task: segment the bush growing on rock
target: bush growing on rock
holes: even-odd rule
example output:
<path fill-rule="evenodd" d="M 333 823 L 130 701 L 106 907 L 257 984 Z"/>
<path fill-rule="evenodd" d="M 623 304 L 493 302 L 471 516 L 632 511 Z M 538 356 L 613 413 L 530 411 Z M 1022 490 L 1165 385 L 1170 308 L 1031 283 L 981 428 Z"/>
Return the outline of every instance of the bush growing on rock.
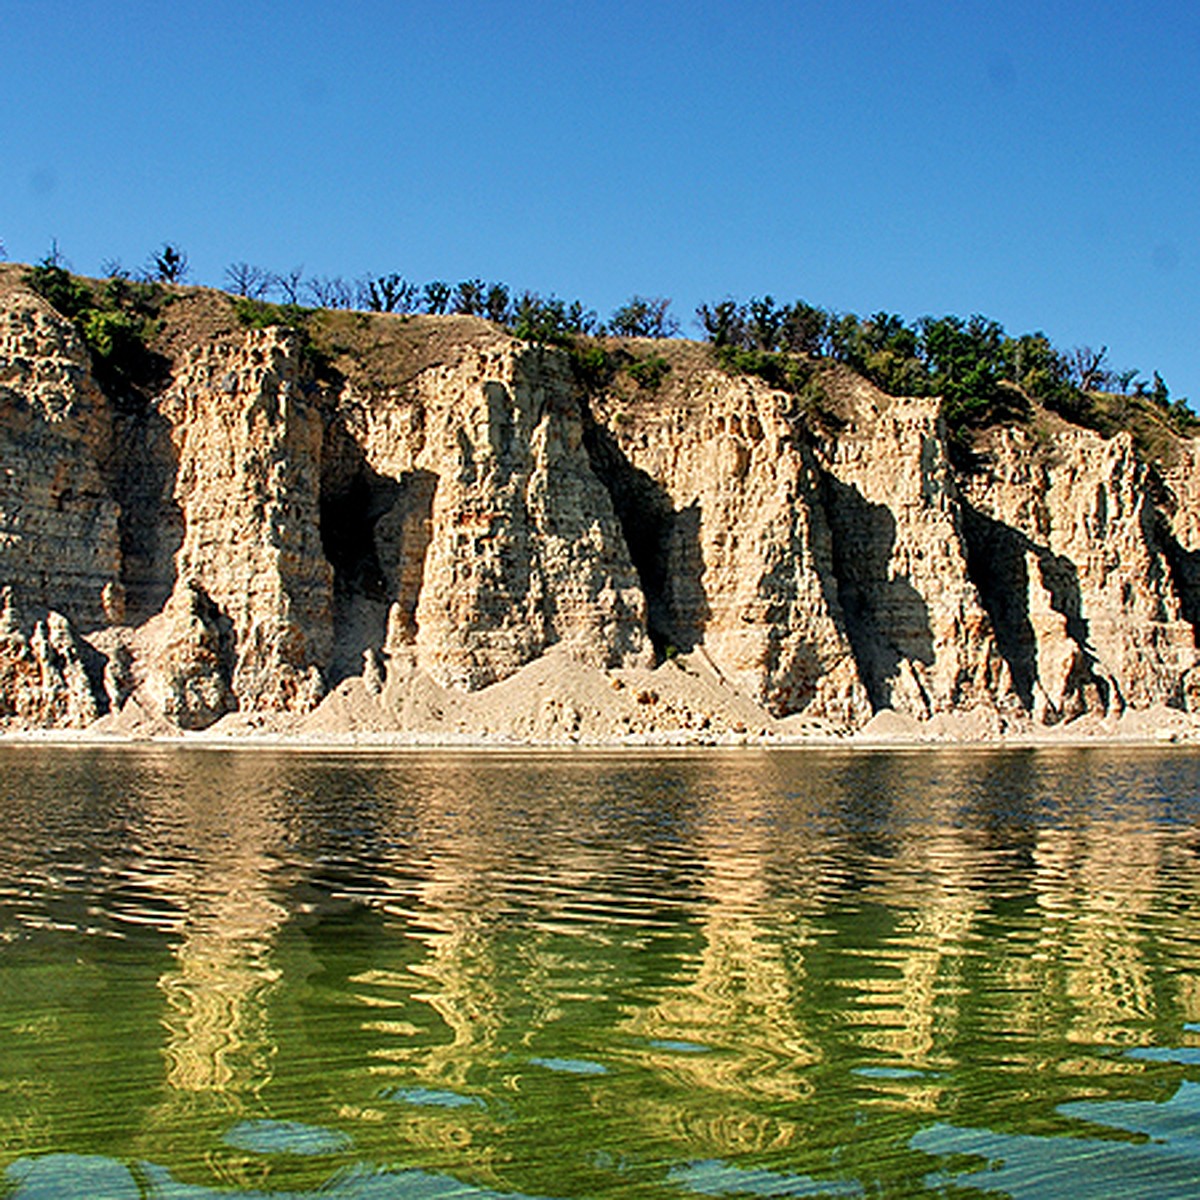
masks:
<path fill-rule="evenodd" d="M 584 308 L 578 299 L 569 304 L 556 297 L 542 298 L 536 293 L 525 291 L 516 303 L 511 332 L 518 338 L 540 345 L 570 346 L 576 336 L 591 334 L 597 330 L 596 312 Z"/>
<path fill-rule="evenodd" d="M 657 354 L 651 354 L 643 358 L 626 363 L 625 370 L 641 389 L 652 391 L 658 388 L 671 368 L 667 359 Z"/>
<path fill-rule="evenodd" d="M 156 284 L 132 282 L 116 275 L 98 286 L 73 275 L 57 262 L 48 257 L 24 274 L 24 283 L 41 296 L 58 312 L 72 321 L 90 352 L 98 380 L 111 392 L 123 393 L 146 386 L 158 378 L 163 368 L 163 361 L 149 349 L 149 343 L 157 328 L 156 317 L 165 298 Z"/>
<path fill-rule="evenodd" d="M 1042 332 L 1010 337 L 999 323 L 984 317 L 925 317 L 910 325 L 897 315 L 879 311 L 870 317 L 829 312 L 800 301 L 780 308 L 769 295 L 743 304 L 731 299 L 697 307 L 697 319 L 723 368 L 759 375 L 775 386 L 795 391 L 796 384 L 780 353 L 841 361 L 891 395 L 941 396 L 943 416 L 952 435 L 961 442 L 968 430 L 999 421 L 1028 419 L 1033 399 L 1073 421 L 1102 431 L 1116 431 L 1115 406 L 1098 404 L 1104 388 L 1118 386 L 1125 395 L 1138 372 L 1113 372 L 1104 364 L 1105 350 L 1096 352 L 1084 347 L 1068 355 L 1054 348 Z M 1156 405 L 1181 433 L 1194 418 L 1185 402 L 1169 403 L 1166 386 L 1156 373 L 1153 393 L 1145 382 L 1134 392 Z"/>

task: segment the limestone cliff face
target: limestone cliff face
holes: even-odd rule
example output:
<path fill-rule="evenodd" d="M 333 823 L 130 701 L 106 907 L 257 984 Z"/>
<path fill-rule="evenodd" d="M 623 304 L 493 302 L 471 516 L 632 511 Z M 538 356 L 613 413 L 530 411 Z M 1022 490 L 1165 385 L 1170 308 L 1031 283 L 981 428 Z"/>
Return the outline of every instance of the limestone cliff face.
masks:
<path fill-rule="evenodd" d="M 988 565 L 984 568 L 1007 636 L 1009 658 L 1034 713 L 1051 721 L 1092 708 L 1145 707 L 1156 703 L 1183 706 L 1186 680 L 1196 661 L 1195 628 L 1185 617 L 1178 572 L 1173 568 L 1162 534 L 1163 515 L 1155 508 L 1156 483 L 1149 468 L 1137 460 L 1128 434 L 1106 440 L 1089 431 L 1065 430 L 1048 446 L 1038 446 L 1024 430 L 1004 430 L 998 435 L 985 470 L 968 481 L 968 492 Z M 1191 496 L 1172 507 L 1182 535 L 1190 537 Z M 1186 486 L 1191 478 L 1185 473 L 1178 481 Z"/>
<path fill-rule="evenodd" d="M 316 389 L 299 380 L 299 346 L 295 336 L 270 329 L 245 333 L 239 344 L 197 347 L 188 354 L 158 408 L 171 426 L 177 457 L 174 497 L 183 517 L 183 540 L 175 556 L 177 583 L 164 613 L 187 646 L 189 628 L 199 640 L 221 642 L 220 623 L 228 623 L 227 650 L 213 653 L 224 660 L 229 706 L 244 710 L 308 710 L 321 698 L 324 687 L 321 671 L 332 649 L 332 571 L 321 546 L 319 485 L 324 419 Z M 189 723 L 206 723 L 221 704 L 207 693 L 196 711 L 183 702 Z M 192 670 L 170 655 L 164 667 L 169 677 Z M 202 614 L 210 605 L 217 632 L 207 631 Z"/>
<path fill-rule="evenodd" d="M 377 606 L 387 606 L 386 637 L 375 640 L 391 657 L 411 659 L 443 685 L 473 689 L 497 682 L 559 643 L 595 667 L 614 667 L 650 661 L 643 597 L 607 492 L 592 470 L 583 443 L 583 419 L 563 355 L 524 347 L 490 333 L 453 363 L 433 365 L 400 389 L 370 398 L 348 389 L 339 400 L 333 433 L 345 449 L 330 488 L 331 505 L 351 508 L 365 501 L 374 530 L 344 568 L 377 591 Z M 347 614 L 349 630 L 363 640 L 362 622 Z"/>
<path fill-rule="evenodd" d="M 815 436 L 791 397 L 752 380 L 702 370 L 677 403 L 607 411 L 605 435 L 595 438 L 611 476 L 621 460 L 628 464 L 621 488 L 630 527 L 648 529 L 641 550 L 663 639 L 687 648 L 700 645 L 727 678 L 778 716 L 800 711 L 855 725 L 885 706 L 922 718 L 959 708 L 1011 706 L 1011 679 L 967 567 L 958 498 L 934 401 L 892 399 L 859 382 L 838 435 Z"/>
<path fill-rule="evenodd" d="M 385 724 L 421 696 L 464 694 L 504 681 L 531 663 L 576 661 L 617 673 L 692 652 L 711 685 L 739 692 L 763 728 L 794 713 L 851 728 L 889 707 L 922 721 L 971 709 L 997 729 L 1159 704 L 1200 709 L 1195 632 L 1200 606 L 1200 450 L 1181 441 L 1163 468 L 1140 462 L 1130 441 L 1068 428 L 1036 439 L 1025 429 L 996 429 L 972 471 L 954 467 L 934 400 L 890 398 L 839 368 L 825 377 L 837 414 L 809 412 L 793 395 L 716 369 L 704 347 L 660 343 L 619 353 L 667 352 L 671 368 L 662 387 L 577 371 L 565 351 L 526 345 L 474 318 L 355 317 L 315 325 L 316 365 L 296 333 L 240 328 L 227 297 L 183 292 L 163 318 L 167 381 L 148 397 L 105 396 L 72 324 L 10 279 L 0 294 L 0 726 L 79 726 L 132 713 L 182 729 L 204 729 L 231 713 L 250 723 L 302 716 L 347 679 L 373 697 Z M 657 692 L 623 693 L 628 728 L 652 728 Z"/>
<path fill-rule="evenodd" d="M 89 354 L 72 327 L 35 296 L 18 291 L 0 307 L 0 560 L 3 564 L 0 582 L 15 588 L 24 604 L 42 609 L 55 608 L 85 631 L 122 619 L 123 614 L 119 512 L 106 473 L 112 450 L 111 409 L 91 376 Z"/>
<path fill-rule="evenodd" d="M 844 623 L 818 459 L 810 442 L 799 435 L 791 397 L 747 381 L 704 370 L 684 396 L 663 404 L 597 405 L 598 424 L 590 431 L 594 460 L 612 488 L 650 603 L 650 626 L 663 645 L 685 650 L 701 647 L 726 679 L 778 716 L 801 710 L 851 724 L 870 716 L 870 704 Z"/>
<path fill-rule="evenodd" d="M 94 681 L 89 677 L 85 657 L 98 658 L 88 645 L 81 644 L 64 615 L 50 610 L 31 617 L 20 610 L 11 587 L 0 588 L 0 728 L 84 728 L 101 714 Z"/>
<path fill-rule="evenodd" d="M 1010 672 L 996 645 L 992 627 L 968 568 L 960 501 L 935 400 L 892 399 L 860 386 L 852 422 L 826 450 L 824 494 L 837 549 L 835 563 L 844 613 L 857 660 L 875 708 L 893 708 L 922 719 L 939 712 L 1007 704 L 1011 688 Z"/>

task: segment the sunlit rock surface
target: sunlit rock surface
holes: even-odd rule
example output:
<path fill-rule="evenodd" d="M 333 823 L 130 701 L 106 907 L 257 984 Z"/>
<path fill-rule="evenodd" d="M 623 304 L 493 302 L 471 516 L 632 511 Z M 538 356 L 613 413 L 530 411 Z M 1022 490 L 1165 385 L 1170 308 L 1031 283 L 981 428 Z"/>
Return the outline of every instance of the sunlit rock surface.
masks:
<path fill-rule="evenodd" d="M 829 413 L 756 379 L 718 370 L 706 348 L 683 342 L 614 342 L 608 374 L 587 369 L 566 350 L 525 344 L 479 319 L 321 314 L 307 333 L 242 327 L 227 296 L 182 290 L 163 311 L 156 349 L 164 365 L 161 382 L 134 394 L 102 389 L 78 332 L 7 269 L 0 284 L 0 582 L 6 590 L 0 657 L 0 714 L 8 728 L 105 727 L 280 729 L 317 709 L 366 729 L 474 730 L 458 698 L 503 684 L 555 652 L 538 696 L 512 695 L 488 730 L 506 736 L 593 740 L 665 730 L 786 732 L 797 719 L 854 730 L 888 709 L 922 725 L 967 714 L 992 733 L 1126 711 L 1200 708 L 1194 627 L 1200 613 L 1200 491 L 1196 443 L 1176 438 L 1162 463 L 1142 462 L 1127 434 L 1108 439 L 1076 427 L 996 429 L 971 467 L 956 464 L 935 400 L 888 397 L 840 367 L 827 374 Z M 654 352 L 668 365 L 651 384 L 619 366 Z M 636 673 L 676 659 L 681 666 L 667 690 Z"/>

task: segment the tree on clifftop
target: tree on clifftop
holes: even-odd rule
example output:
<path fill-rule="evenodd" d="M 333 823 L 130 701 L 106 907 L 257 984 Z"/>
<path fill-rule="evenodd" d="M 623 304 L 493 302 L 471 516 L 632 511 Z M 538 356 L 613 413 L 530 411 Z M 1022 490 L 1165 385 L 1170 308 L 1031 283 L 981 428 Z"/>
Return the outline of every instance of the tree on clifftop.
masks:
<path fill-rule="evenodd" d="M 151 254 L 146 273 L 150 279 L 168 283 L 178 284 L 184 282 L 187 276 L 189 267 L 187 254 L 183 249 L 170 243 L 164 243 L 161 249 Z"/>
<path fill-rule="evenodd" d="M 239 260 L 226 268 L 226 279 L 237 295 L 251 299 L 262 299 L 271 288 L 273 281 L 273 275 L 267 270 Z"/>
<path fill-rule="evenodd" d="M 615 310 L 609 322 L 609 329 L 615 336 L 623 337 L 667 338 L 677 336 L 681 330 L 678 321 L 667 313 L 671 300 L 662 297 L 650 298 L 634 295 L 626 304 Z"/>

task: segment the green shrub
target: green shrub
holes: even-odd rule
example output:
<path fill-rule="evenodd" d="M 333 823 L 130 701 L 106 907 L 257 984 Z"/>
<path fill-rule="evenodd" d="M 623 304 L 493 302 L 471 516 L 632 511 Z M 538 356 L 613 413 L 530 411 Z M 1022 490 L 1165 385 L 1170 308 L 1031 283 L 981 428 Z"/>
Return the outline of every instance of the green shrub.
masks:
<path fill-rule="evenodd" d="M 92 290 L 81 280 L 77 279 L 63 268 L 47 259 L 31 268 L 23 277 L 24 284 L 43 297 L 59 314 L 72 319 L 79 317 L 82 312 L 93 304 Z"/>
<path fill-rule="evenodd" d="M 635 295 L 624 305 L 615 310 L 609 321 L 609 330 L 614 336 L 663 339 L 678 336 L 680 332 L 679 322 L 668 313 L 670 300 L 662 297 L 651 298 Z"/>
<path fill-rule="evenodd" d="M 579 384 L 590 392 L 600 391 L 612 381 L 616 368 L 613 358 L 605 348 L 598 344 L 583 344 L 575 343 L 569 349 L 573 371 Z"/>
<path fill-rule="evenodd" d="M 159 285 L 151 282 L 139 283 L 115 274 L 100 286 L 72 275 L 50 257 L 27 271 L 23 281 L 73 323 L 90 352 L 95 375 L 102 388 L 119 403 L 138 402 L 138 396 L 161 382 L 167 368 L 166 361 L 151 349 L 151 342 L 158 329 L 157 314 L 170 299 Z"/>
<path fill-rule="evenodd" d="M 798 394 L 813 376 L 813 366 L 806 361 L 785 353 L 741 348 L 727 344 L 716 348 L 717 361 L 729 374 L 749 374 L 760 378 L 777 389 Z"/>
<path fill-rule="evenodd" d="M 280 304 L 238 296 L 234 302 L 235 316 L 242 326 L 249 329 L 262 329 L 278 326 L 301 329 L 312 310 L 294 303 Z"/>
<path fill-rule="evenodd" d="M 511 331 L 515 337 L 539 345 L 572 346 L 577 335 L 589 335 L 596 330 L 596 313 L 586 310 L 578 299 L 570 304 L 556 297 L 543 298 L 533 292 L 526 292 L 516 301 Z"/>
<path fill-rule="evenodd" d="M 671 368 L 666 358 L 657 354 L 651 354 L 641 359 L 635 359 L 624 366 L 625 370 L 640 388 L 652 391 L 658 388 Z"/>
<path fill-rule="evenodd" d="M 112 311 L 100 309 L 86 309 L 80 315 L 78 322 L 81 333 L 90 350 L 101 359 L 112 362 L 128 357 L 147 337 L 145 320 L 122 311 Z"/>

